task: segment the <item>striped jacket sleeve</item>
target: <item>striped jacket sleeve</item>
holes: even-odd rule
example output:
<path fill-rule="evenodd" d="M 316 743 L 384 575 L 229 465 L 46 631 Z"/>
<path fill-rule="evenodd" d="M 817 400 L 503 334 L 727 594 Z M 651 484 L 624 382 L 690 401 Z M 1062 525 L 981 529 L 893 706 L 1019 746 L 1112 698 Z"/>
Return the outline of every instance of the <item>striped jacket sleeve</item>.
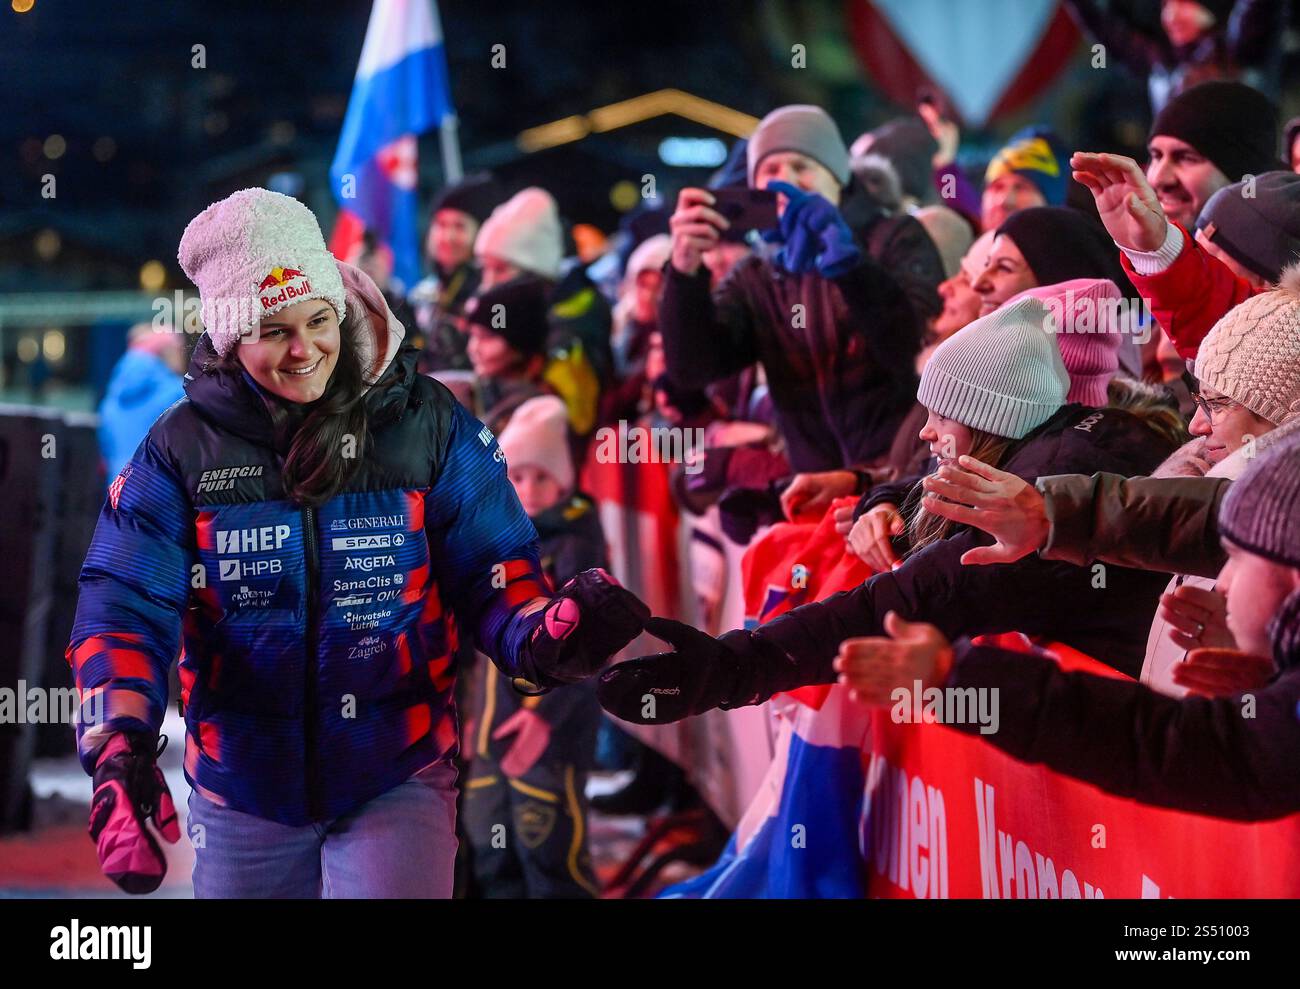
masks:
<path fill-rule="evenodd" d="M 519 502 L 506 473 L 506 467 L 493 434 L 462 407 L 456 405 L 442 469 L 426 500 L 426 519 L 432 563 L 440 585 L 447 592 L 459 625 L 474 632 L 478 646 L 509 676 L 521 675 L 517 662 L 529 634 L 541 619 L 541 606 L 551 598 L 540 564 L 536 531 Z"/>
<path fill-rule="evenodd" d="M 168 671 L 179 650 L 182 617 L 188 601 L 196 555 L 190 505 L 175 469 L 148 436 L 111 487 L 79 578 L 79 596 L 73 630 L 67 652 L 81 700 L 77 729 L 79 752 L 84 769 L 92 775 L 98 751 L 112 734 L 125 730 L 155 733 L 160 729 L 168 696 Z"/>

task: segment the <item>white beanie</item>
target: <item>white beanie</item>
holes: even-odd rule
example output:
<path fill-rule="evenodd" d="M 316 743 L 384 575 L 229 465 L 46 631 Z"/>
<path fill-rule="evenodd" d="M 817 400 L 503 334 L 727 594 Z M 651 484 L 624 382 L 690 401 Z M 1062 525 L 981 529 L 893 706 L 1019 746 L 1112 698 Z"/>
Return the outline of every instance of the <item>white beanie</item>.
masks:
<path fill-rule="evenodd" d="M 574 484 L 574 470 L 568 436 L 568 418 L 564 402 L 556 396 L 544 395 L 527 400 L 518 406 L 498 438 L 498 444 L 506 459 L 507 467 L 528 465 L 540 467 L 554 477 L 564 491 L 569 492 Z"/>
<path fill-rule="evenodd" d="M 625 278 L 629 281 L 634 281 L 641 272 L 647 270 L 661 270 L 670 258 L 672 249 L 672 239 L 670 235 L 661 233 L 650 236 L 640 243 L 630 254 L 625 271 Z"/>
<path fill-rule="evenodd" d="M 1285 269 L 1276 287 L 1252 297 L 1233 308 L 1216 323 L 1200 344 L 1194 363 L 1194 374 L 1201 384 L 1209 386 L 1275 425 L 1280 425 L 1300 413 L 1300 262 Z"/>
<path fill-rule="evenodd" d="M 1070 381 L 1054 337 L 1043 329 L 1051 311 L 1038 299 L 1029 298 L 1007 304 L 968 325 L 939 345 L 923 369 L 917 397 L 922 406 L 945 417 L 997 436 L 1019 440 L 1047 420 L 1065 403 Z"/>
<path fill-rule="evenodd" d="M 217 353 L 224 357 L 265 318 L 289 306 L 308 299 L 319 298 L 332 304 L 341 322 L 346 316 L 345 289 L 333 255 L 328 251 L 314 213 L 294 198 L 260 188 L 243 189 L 206 208 L 188 224 L 179 243 L 178 260 L 185 273 L 200 291 L 203 323 Z"/>
<path fill-rule="evenodd" d="M 508 262 L 518 268 L 552 281 L 559 279 L 563 254 L 561 226 L 556 202 L 550 193 L 538 187 L 528 187 L 494 209 L 479 231 L 474 248 L 476 257 L 492 257 Z"/>
<path fill-rule="evenodd" d="M 988 230 L 981 234 L 972 244 L 964 254 L 960 263 L 960 268 L 972 284 L 977 281 L 987 264 L 988 259 L 992 252 L 992 247 L 996 234 L 996 230 Z"/>

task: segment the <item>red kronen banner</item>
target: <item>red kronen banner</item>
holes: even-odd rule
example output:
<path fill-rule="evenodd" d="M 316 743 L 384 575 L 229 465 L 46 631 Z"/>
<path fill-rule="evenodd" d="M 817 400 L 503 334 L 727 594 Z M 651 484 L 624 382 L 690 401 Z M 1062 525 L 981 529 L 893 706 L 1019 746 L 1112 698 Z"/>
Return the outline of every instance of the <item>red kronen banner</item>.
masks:
<path fill-rule="evenodd" d="M 874 897 L 977 898 L 1207 898 L 1300 896 L 1300 816 L 1267 823 L 1244 824 L 1156 808 L 1109 795 L 1088 784 L 1009 757 L 979 738 L 936 724 L 897 724 L 882 710 L 874 715 L 861 752 L 865 783 L 857 836 L 856 854 L 865 872 L 867 894 Z M 827 597 L 864 579 L 865 566 L 848 560 L 828 514 L 822 525 L 778 525 L 746 555 L 746 596 L 749 612 L 764 622 L 795 605 Z M 1120 674 L 1060 644 L 1036 648 L 1018 634 L 999 639 L 1043 654 L 1045 661 L 1114 678 Z M 816 718 L 829 692 L 845 688 L 819 687 L 800 690 L 791 695 L 808 707 L 804 717 Z M 796 730 L 810 737 L 819 733 L 801 725 Z M 784 787 L 800 787 L 799 779 L 786 778 Z"/>

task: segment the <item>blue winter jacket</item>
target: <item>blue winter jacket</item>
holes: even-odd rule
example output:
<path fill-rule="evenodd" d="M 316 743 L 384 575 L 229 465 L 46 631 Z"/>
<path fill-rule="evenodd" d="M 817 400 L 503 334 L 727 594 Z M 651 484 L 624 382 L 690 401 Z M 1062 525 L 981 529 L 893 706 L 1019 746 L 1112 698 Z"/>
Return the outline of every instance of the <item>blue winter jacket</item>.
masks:
<path fill-rule="evenodd" d="M 187 778 L 204 796 L 234 809 L 295 826 L 347 813 L 456 750 L 458 733 L 452 693 L 457 627 L 467 631 L 508 676 L 524 675 L 525 642 L 549 596 L 538 563 L 536 532 L 517 500 L 494 436 L 459 405 L 445 387 L 415 372 L 415 350 L 401 351 L 366 397 L 370 428 L 360 467 L 341 493 L 316 509 L 286 500 L 279 472 L 287 445 L 274 402 L 263 397 L 244 372 L 219 369 L 206 336 L 201 339 L 185 382 L 187 397 L 159 418 L 112 486 L 80 577 L 80 599 L 68 653 L 82 697 L 81 758 L 88 773 L 106 737 L 121 730 L 158 732 L 168 698 L 168 669 L 184 642 L 179 672 L 187 733 L 184 765 Z"/>

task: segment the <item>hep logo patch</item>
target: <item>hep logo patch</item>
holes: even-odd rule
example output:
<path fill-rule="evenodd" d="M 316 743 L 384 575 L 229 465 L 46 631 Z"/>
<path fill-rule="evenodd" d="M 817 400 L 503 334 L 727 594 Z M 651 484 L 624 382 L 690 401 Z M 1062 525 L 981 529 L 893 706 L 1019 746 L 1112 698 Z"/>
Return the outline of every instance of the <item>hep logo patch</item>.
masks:
<path fill-rule="evenodd" d="M 111 506 L 114 510 L 118 510 L 121 494 L 126 482 L 133 472 L 133 468 L 129 466 L 122 471 L 110 486 L 108 493 Z"/>

